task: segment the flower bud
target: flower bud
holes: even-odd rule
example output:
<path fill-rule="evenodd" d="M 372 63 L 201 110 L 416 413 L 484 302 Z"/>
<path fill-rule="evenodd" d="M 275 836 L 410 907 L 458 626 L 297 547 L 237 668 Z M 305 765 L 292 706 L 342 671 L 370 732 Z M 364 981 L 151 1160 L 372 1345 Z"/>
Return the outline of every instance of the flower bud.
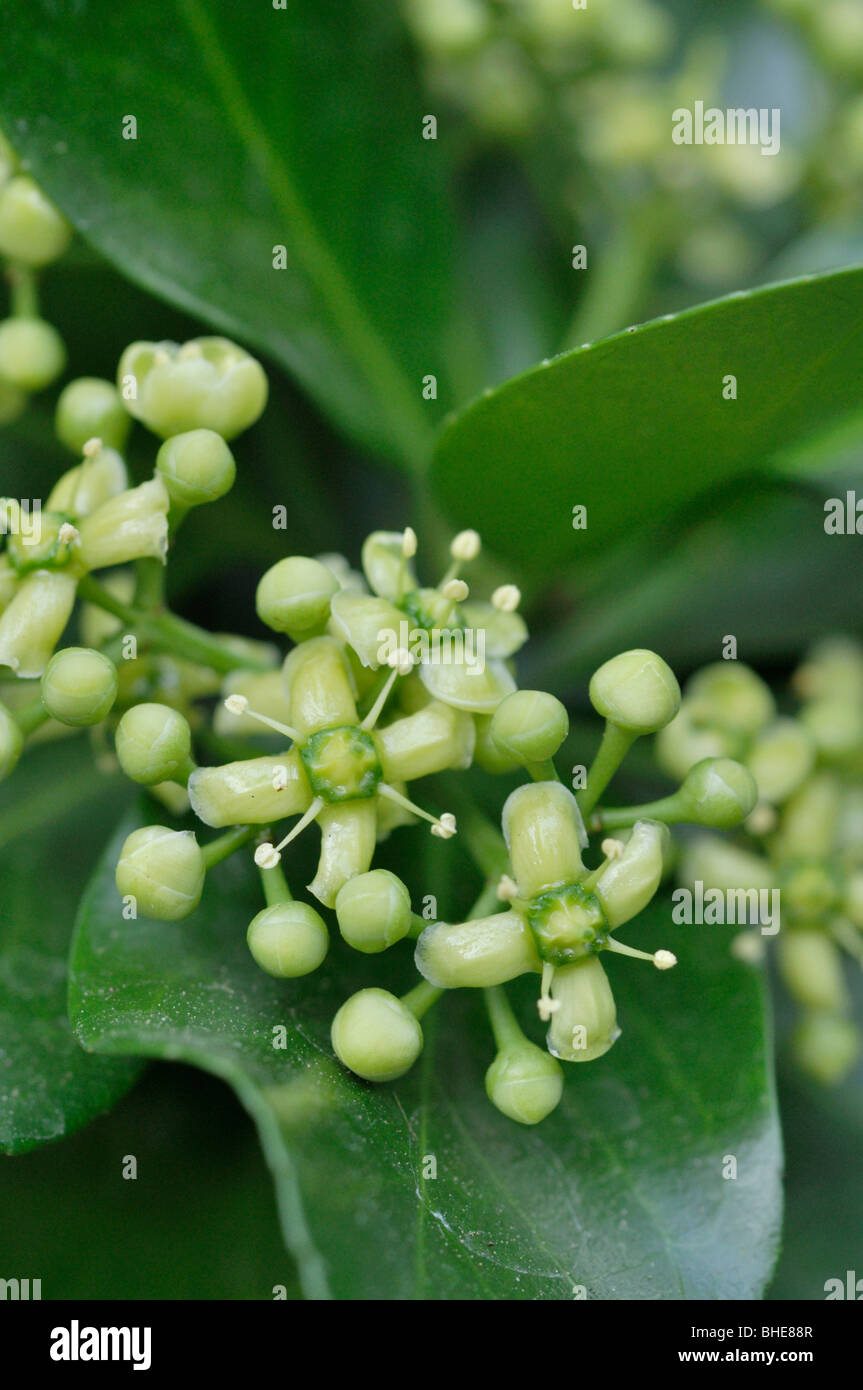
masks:
<path fill-rule="evenodd" d="M 328 930 L 320 914 L 309 905 L 299 901 L 287 901 L 266 907 L 254 917 L 247 930 L 247 942 L 254 960 L 266 973 L 279 978 L 296 978 L 309 974 L 318 968 L 326 956 L 329 944 Z"/>
<path fill-rule="evenodd" d="M 209 429 L 197 429 L 170 437 L 158 450 L 156 468 L 165 485 L 173 505 L 185 509 L 217 500 L 229 492 L 236 478 L 236 465 L 230 449 L 222 436 Z"/>
<path fill-rule="evenodd" d="M 176 920 L 189 916 L 199 904 L 205 880 L 205 859 L 193 832 L 172 830 L 166 827 L 154 825 L 145 827 L 133 832 L 126 839 L 117 865 L 115 879 L 117 888 L 122 897 L 133 896 L 137 909 L 147 916 L 160 920 Z"/>
<path fill-rule="evenodd" d="M 297 643 L 318 632 L 328 621 L 332 596 L 339 591 L 339 582 L 334 574 L 318 561 L 300 556 L 294 556 L 279 561 L 265 572 L 258 585 L 256 595 L 256 610 L 260 619 L 275 631 L 285 633 Z"/>
<path fill-rule="evenodd" d="M 590 700 L 597 712 L 611 723 L 636 735 L 652 733 L 667 725 L 679 711 L 681 697 L 678 682 L 670 668 L 656 653 L 640 648 L 619 654 L 600 666 L 591 679 L 589 690 Z"/>
<path fill-rule="evenodd" d="M 795 720 L 781 717 L 757 733 L 747 753 L 746 763 L 756 782 L 760 800 L 776 805 L 785 801 L 810 775 L 815 762 L 815 744 L 810 733 Z"/>
<path fill-rule="evenodd" d="M 214 767 L 199 767 L 189 776 L 188 789 L 192 808 L 198 818 L 211 827 L 220 828 L 240 824 L 266 825 L 305 810 L 311 801 L 311 794 L 298 752 L 287 752 L 277 755 L 246 759 Z M 273 785 L 277 773 L 279 785 Z"/>
<path fill-rule="evenodd" d="M 601 904 L 609 928 L 613 930 L 640 913 L 657 891 L 663 872 L 663 852 L 670 839 L 668 829 L 658 821 L 645 820 L 636 822 L 631 835 L 622 852 L 608 864 L 598 879 L 594 891 Z"/>
<path fill-rule="evenodd" d="M 854 1022 L 843 1014 L 826 1011 L 815 1011 L 807 1014 L 793 1034 L 792 1045 L 795 1057 L 802 1070 L 824 1085 L 833 1085 L 842 1080 L 852 1068 L 860 1055 L 861 1047 L 860 1031 Z"/>
<path fill-rule="evenodd" d="M 751 773 L 742 764 L 726 758 L 703 759 L 690 770 L 677 795 L 683 813 L 680 819 L 719 829 L 730 829 L 741 823 L 751 812 L 757 802 L 757 788 Z"/>
<path fill-rule="evenodd" d="M 400 878 L 387 870 L 377 869 L 356 876 L 345 883 L 336 897 L 335 908 L 340 930 L 343 937 L 354 949 L 369 954 L 381 952 L 405 937 L 410 929 L 412 919 L 410 895 Z"/>
<path fill-rule="evenodd" d="M 37 392 L 49 386 L 62 372 L 66 361 L 66 352 L 62 339 L 55 328 L 40 318 L 32 317 L 13 317 L 0 322 L 0 377 L 14 387 L 26 392 Z"/>
<path fill-rule="evenodd" d="M 0 618 L 0 666 L 10 666 L 20 678 L 41 677 L 72 613 L 77 589 L 77 579 L 66 570 L 37 570 L 21 580 L 13 597 Z"/>
<path fill-rule="evenodd" d="M 80 523 L 79 559 L 88 571 L 126 563 L 132 559 L 152 557 L 165 561 L 167 548 L 169 497 L 161 478 L 157 477 L 106 501 Z"/>
<path fill-rule="evenodd" d="M 28 175 L 20 174 L 11 178 L 0 190 L 0 253 L 12 261 L 36 268 L 43 266 L 59 258 L 67 248 L 73 231 L 67 221 Z"/>
<path fill-rule="evenodd" d="M 433 923 L 423 931 L 417 943 L 415 961 L 417 969 L 430 983 L 440 988 L 487 987 L 503 983 L 525 973 L 540 971 L 541 965 L 533 935 L 519 911 L 508 911 L 458 924 Z"/>
<path fill-rule="evenodd" d="M 563 1072 L 557 1061 L 544 1049 L 525 1041 L 507 1046 L 500 1050 L 486 1073 L 485 1084 L 487 1094 L 493 1105 L 503 1114 L 521 1124 L 535 1125 L 552 1112 L 559 1103 L 563 1090 Z"/>
<path fill-rule="evenodd" d="M 779 828 L 772 842 L 773 851 L 779 858 L 828 858 L 832 852 L 837 832 L 841 803 L 840 787 L 832 774 L 824 772 L 810 777 L 786 803 L 782 812 Z"/>
<path fill-rule="evenodd" d="M 574 964 L 555 969 L 551 984 L 551 998 L 560 1005 L 552 1012 L 547 1038 L 548 1052 L 562 1060 L 580 1062 L 591 1061 L 607 1052 L 620 1035 L 616 1019 L 616 1010 L 612 991 L 600 961 L 594 955 Z"/>
<path fill-rule="evenodd" d="M 331 1033 L 333 1049 L 341 1062 L 361 1078 L 375 1082 L 384 1082 L 396 1079 L 410 1069 L 422 1051 L 423 1035 L 419 1022 L 406 1005 L 390 992 L 377 988 L 369 988 L 357 992 L 341 1006 L 334 1018 Z"/>
<path fill-rule="evenodd" d="M 517 761 L 501 751 L 491 736 L 491 723 L 493 716 L 487 715 L 476 715 L 474 718 L 476 737 L 473 762 L 490 774 L 499 775 L 512 771 L 520 765 Z"/>
<path fill-rule="evenodd" d="M 209 429 L 230 440 L 253 424 L 261 415 L 267 400 L 267 379 L 260 364 L 240 347 L 226 339 L 218 337 L 203 337 L 185 344 L 136 342 L 125 350 L 118 368 L 118 383 L 130 414 L 163 438 L 198 429 Z M 125 390 L 130 380 L 135 384 L 134 394 Z"/>
<path fill-rule="evenodd" d="M 126 711 L 119 722 L 115 735 L 115 749 L 122 770 L 132 780 L 142 785 L 150 785 L 182 778 L 187 769 L 191 753 L 191 731 L 185 718 L 176 710 L 159 703 L 141 703 Z"/>
<path fill-rule="evenodd" d="M 124 449 L 131 427 L 131 419 L 116 388 L 110 381 L 89 377 L 83 377 L 72 381 L 63 389 L 58 400 L 55 415 L 55 432 L 62 443 L 72 452 L 79 455 L 88 441 L 98 437 L 108 448 L 119 451 Z"/>
<path fill-rule="evenodd" d="M 811 737 L 824 762 L 840 765 L 849 761 L 863 746 L 863 702 L 853 702 L 840 697 L 825 696 L 805 705 L 799 715 L 801 724 Z"/>
<path fill-rule="evenodd" d="M 98 724 L 104 719 L 114 704 L 118 687 L 118 677 L 115 665 L 108 657 L 98 651 L 81 647 L 70 647 L 54 654 L 42 677 L 41 686 L 42 702 L 51 717 L 68 726 L 85 726 Z"/>
<path fill-rule="evenodd" d="M 20 728 L 11 711 L 4 705 L 0 703 L 0 781 L 4 780 L 14 769 L 17 764 L 24 746 L 24 737 Z"/>
<path fill-rule="evenodd" d="M 379 753 L 385 779 L 388 783 L 414 780 L 446 769 L 463 769 L 470 766 L 475 742 L 475 727 L 469 714 L 432 700 L 417 712 L 376 730 L 374 740 Z"/>
<path fill-rule="evenodd" d="M 714 725 L 730 734 L 740 737 L 752 737 L 775 716 L 775 701 L 769 688 L 751 668 L 735 661 L 722 661 L 713 664 L 696 673 L 687 686 L 687 701 L 696 719 Z"/>
<path fill-rule="evenodd" d="M 586 842 L 582 820 L 574 796 L 558 782 L 543 782 L 521 786 L 509 796 L 503 808 L 502 825 L 515 879 L 522 897 L 531 898 L 556 885 L 572 882 L 582 876 L 581 846 Z"/>
<path fill-rule="evenodd" d="M 778 944 L 778 966 L 780 975 L 794 999 L 807 1008 L 838 1011 L 847 1006 L 847 995 L 843 977 L 840 953 L 835 943 L 826 933 L 814 930 L 793 929 L 780 932 Z"/>
<path fill-rule="evenodd" d="M 506 697 L 497 707 L 491 719 L 490 737 L 500 750 L 522 765 L 547 761 L 553 757 L 567 736 L 569 729 L 568 715 L 563 704 L 552 695 L 539 691 L 519 690 Z"/>

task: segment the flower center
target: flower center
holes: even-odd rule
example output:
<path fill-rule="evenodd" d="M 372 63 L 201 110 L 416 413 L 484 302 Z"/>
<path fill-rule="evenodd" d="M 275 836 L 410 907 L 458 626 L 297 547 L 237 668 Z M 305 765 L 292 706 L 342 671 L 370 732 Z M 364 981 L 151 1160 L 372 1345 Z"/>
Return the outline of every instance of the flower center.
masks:
<path fill-rule="evenodd" d="M 570 964 L 599 952 L 606 943 L 608 934 L 606 921 L 598 898 L 576 882 L 541 894 L 532 899 L 527 910 L 527 920 L 536 940 L 538 950 L 542 959 L 556 966 Z"/>
<path fill-rule="evenodd" d="M 316 731 L 299 750 L 313 793 L 329 803 L 368 798 L 374 796 L 383 774 L 375 745 L 369 733 L 355 726 L 343 726 Z"/>

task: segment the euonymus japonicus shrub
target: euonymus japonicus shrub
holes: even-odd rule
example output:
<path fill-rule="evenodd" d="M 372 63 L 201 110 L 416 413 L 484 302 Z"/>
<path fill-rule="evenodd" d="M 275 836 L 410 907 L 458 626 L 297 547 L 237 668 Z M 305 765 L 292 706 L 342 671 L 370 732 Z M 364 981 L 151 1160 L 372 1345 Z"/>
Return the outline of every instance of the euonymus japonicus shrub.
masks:
<path fill-rule="evenodd" d="M 553 760 L 569 730 L 567 710 L 551 693 L 517 688 L 516 656 L 528 638 L 516 585 L 501 583 L 487 596 L 472 593 L 468 576 L 482 544 L 472 529 L 455 535 L 443 575 L 424 574 L 414 530 L 372 532 L 362 547 L 360 572 L 341 556 L 286 556 L 260 575 L 256 614 L 275 634 L 273 644 L 205 631 L 172 613 L 163 603 L 162 574 L 189 510 L 225 496 L 237 472 L 229 442 L 258 418 L 267 398 L 267 380 L 258 362 L 225 338 L 202 338 L 185 344 L 134 342 L 119 362 L 117 384 L 89 379 L 71 382 L 58 401 L 57 432 L 79 460 L 58 478 L 44 508 L 31 514 L 12 498 L 4 501 L 5 548 L 0 561 L 0 663 L 23 682 L 0 709 L 0 765 L 6 777 L 45 724 L 93 731 L 94 755 L 104 758 L 108 737 L 121 770 L 175 812 L 192 809 L 195 829 L 152 823 L 128 835 L 116 866 L 117 912 L 176 922 L 196 913 L 208 870 L 233 853 L 252 856 L 260 878 L 261 908 L 245 926 L 251 956 L 271 976 L 294 979 L 324 968 L 333 928 L 359 953 L 403 950 L 405 992 L 366 987 L 342 1003 L 332 1022 L 332 1049 L 346 1067 L 369 1082 L 388 1082 L 411 1068 L 423 1047 L 422 1017 L 451 989 L 482 989 L 497 1052 L 485 1079 L 491 1103 L 515 1121 L 535 1125 L 557 1105 L 564 1082 L 562 1063 L 591 1062 L 606 1053 L 621 1032 L 602 953 L 645 959 L 662 971 L 677 963 L 671 951 L 644 952 L 617 939 L 658 891 L 672 822 L 733 829 L 754 811 L 758 791 L 748 767 L 720 751 L 688 767 L 677 793 L 651 806 L 601 809 L 598 802 L 635 739 L 669 727 L 681 707 L 675 674 L 655 652 L 632 649 L 603 663 L 590 681 L 590 700 L 606 724 L 598 754 L 577 789 L 564 785 Z M 415 912 L 403 877 L 375 864 L 379 842 L 419 819 L 443 842 L 461 834 L 483 870 L 487 885 L 465 922 L 430 921 Z M 520 775 L 524 783 L 501 799 L 499 831 L 471 803 L 471 768 Z M 122 451 L 130 416 L 158 437 L 152 477 L 131 487 Z M 524 1035 L 503 986 L 524 973 L 537 976 L 537 1037 Z M 313 823 L 321 835 L 317 872 L 306 888 L 295 880 L 289 847 Z M 213 761 L 208 733 L 236 745 L 262 727 L 278 736 L 279 750 Z M 460 780 L 459 814 L 424 797 L 422 780 L 440 772 Z M 74 613 L 80 640 L 57 646 Z"/>

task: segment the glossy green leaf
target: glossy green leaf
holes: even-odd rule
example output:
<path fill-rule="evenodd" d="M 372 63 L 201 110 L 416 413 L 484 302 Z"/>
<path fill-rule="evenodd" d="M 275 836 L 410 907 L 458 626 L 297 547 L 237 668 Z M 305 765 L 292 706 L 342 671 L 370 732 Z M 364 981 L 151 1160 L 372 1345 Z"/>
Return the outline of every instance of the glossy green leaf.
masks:
<path fill-rule="evenodd" d="M 384 957 L 359 959 L 337 941 L 323 970 L 303 982 L 280 983 L 256 970 L 244 945 L 245 926 L 260 902 L 247 854 L 231 859 L 212 874 L 200 910 L 184 924 L 122 921 L 112 869 L 127 825 L 120 828 L 81 904 L 70 986 L 72 1016 L 84 1045 L 107 1054 L 137 1054 L 187 1060 L 227 1080 L 256 1121 L 276 1184 L 285 1238 L 297 1261 L 306 1296 L 321 1299 L 572 1299 L 583 1288 L 589 1298 L 758 1298 L 772 1268 L 778 1232 L 780 1147 L 764 1032 L 764 997 L 758 977 L 730 960 L 725 932 L 671 927 L 668 903 L 658 904 L 629 935 L 641 943 L 676 947 L 682 966 L 662 977 L 628 960 L 609 963 L 625 1035 L 601 1064 L 572 1068 L 559 1112 L 535 1130 L 522 1129 L 493 1111 L 485 1097 L 482 1077 L 493 1052 L 474 992 L 446 997 L 428 1023 L 425 1056 L 410 1077 L 377 1089 L 353 1080 L 332 1058 L 327 1033 L 336 1006 L 354 989 L 368 983 L 404 990 L 413 978 L 407 943 Z M 516 993 L 525 1021 L 537 1031 L 530 980 Z M 737 1158 L 737 1180 L 722 1177 L 727 1155 Z"/>
<path fill-rule="evenodd" d="M 0 787 L 0 1151 L 18 1153 L 73 1131 L 113 1105 L 128 1089 L 140 1071 L 140 1062 L 126 1058 L 105 1058 L 88 1055 L 73 1036 L 66 1009 L 67 953 L 78 899 L 109 831 L 129 799 L 126 786 L 95 771 L 85 739 L 50 744 L 27 753 L 12 778 Z"/>
<path fill-rule="evenodd" d="M 110 0 L 58 6 L 50 0 L 9 0 L 4 10 L 5 77 L 0 98 L 0 124 L 43 184 L 91 244 L 128 276 L 212 325 L 257 347 L 288 368 L 333 418 L 359 441 L 409 464 L 425 458 L 433 407 L 422 398 L 422 377 L 442 370 L 439 344 L 450 322 L 449 228 L 440 145 L 422 138 L 423 101 L 395 0 L 333 0 L 317 5 L 155 0 L 136 10 L 132 32 L 127 11 Z M 124 121 L 134 116 L 137 138 L 124 138 Z M 286 269 L 273 268 L 279 246 L 285 248 Z"/>
<path fill-rule="evenodd" d="M 863 374 L 863 270 L 855 269 L 735 295 L 625 332 L 549 361 L 478 399 L 451 421 L 439 441 L 431 476 L 439 501 L 458 523 L 478 526 L 494 550 L 536 573 L 579 558 L 628 534 L 651 533 L 708 490 L 736 480 L 743 485 L 779 450 L 859 408 L 860 379 Z M 737 399 L 723 399 L 723 382 L 730 374 L 737 378 Z M 587 507 L 587 529 L 573 529 L 573 507 Z"/>

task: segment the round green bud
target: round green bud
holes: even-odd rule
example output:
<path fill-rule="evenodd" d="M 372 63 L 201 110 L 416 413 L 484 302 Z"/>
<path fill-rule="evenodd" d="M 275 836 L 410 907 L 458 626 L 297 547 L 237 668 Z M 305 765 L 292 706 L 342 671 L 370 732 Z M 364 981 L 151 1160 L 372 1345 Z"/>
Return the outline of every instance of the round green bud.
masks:
<path fill-rule="evenodd" d="M 379 988 L 367 988 L 356 993 L 341 1006 L 333 1021 L 331 1035 L 334 1051 L 343 1064 L 357 1075 L 369 1081 L 382 1082 L 393 1080 L 407 1072 L 417 1059 L 423 1047 L 423 1035 L 419 1022 L 403 1002 L 387 991 Z"/>
<path fill-rule="evenodd" d="M 294 555 L 278 562 L 265 572 L 258 585 L 256 595 L 256 610 L 260 619 L 275 631 L 285 633 L 298 642 L 318 631 L 328 620 L 331 598 L 339 589 L 339 580 L 320 561 Z"/>
<path fill-rule="evenodd" d="M 498 1054 L 488 1069 L 485 1079 L 486 1092 L 493 1105 L 507 1117 L 525 1125 L 536 1125 L 555 1109 L 561 1099 L 563 1088 L 563 1072 L 558 1062 L 545 1050 L 528 1041 L 503 1048 Z"/>
<path fill-rule="evenodd" d="M 326 956 L 329 943 L 328 931 L 322 917 L 307 903 L 289 901 L 268 906 L 256 915 L 248 927 L 247 942 L 254 960 L 268 974 L 281 978 L 295 978 L 309 974 L 318 968 Z"/>
<path fill-rule="evenodd" d="M 159 449 L 156 465 L 174 504 L 187 508 L 214 501 L 225 495 L 232 488 L 236 475 L 236 466 L 231 450 L 220 435 L 209 429 L 197 429 L 171 437 Z"/>
<path fill-rule="evenodd" d="M 70 382 L 63 390 L 58 400 L 55 416 L 55 432 L 62 443 L 73 453 L 80 454 L 85 443 L 94 438 L 101 439 L 104 446 L 121 452 L 127 441 L 132 421 L 115 386 L 111 382 L 97 378 L 83 377 Z"/>
<path fill-rule="evenodd" d="M 490 732 L 491 740 L 500 750 L 522 765 L 543 762 L 553 757 L 567 736 L 570 727 L 567 712 L 561 702 L 552 695 L 541 691 L 519 690 L 505 697 L 497 707 L 491 719 Z"/>
<path fill-rule="evenodd" d="M 41 679 L 41 698 L 44 706 L 53 719 L 70 726 L 82 726 L 95 725 L 104 719 L 114 704 L 118 687 L 118 674 L 114 663 L 105 655 L 95 650 L 83 647 L 70 647 L 55 653 L 48 665 Z"/>
<path fill-rule="evenodd" d="M 804 1071 L 822 1084 L 832 1085 L 841 1081 L 855 1064 L 861 1052 L 861 1035 L 855 1023 L 843 1014 L 826 1011 L 815 1011 L 808 1014 L 795 1031 L 792 1040 L 793 1052 L 798 1063 Z"/>
<path fill-rule="evenodd" d="M 412 919 L 410 895 L 404 883 L 395 875 L 387 870 L 377 869 L 355 876 L 342 886 L 336 898 L 335 908 L 341 934 L 351 947 L 361 952 L 371 954 L 385 950 L 406 936 L 410 928 Z"/>
<path fill-rule="evenodd" d="M 811 737 L 819 753 L 825 762 L 839 764 L 846 762 L 863 746 L 863 705 L 855 701 L 827 696 L 815 700 L 803 707 L 799 715 L 800 721 Z"/>
<path fill-rule="evenodd" d="M 191 753 L 191 734 L 189 726 L 182 714 L 166 705 L 155 703 L 141 703 L 126 711 L 119 723 L 115 736 L 115 750 L 122 769 L 130 779 L 144 786 L 173 780 L 186 769 Z"/>
<path fill-rule="evenodd" d="M 749 737 L 755 734 L 773 718 L 775 713 L 775 702 L 769 687 L 750 667 L 735 661 L 721 661 L 702 669 L 688 682 L 686 699 L 695 719 L 706 724 L 711 724 L 733 735 Z"/>
<path fill-rule="evenodd" d="M 56 329 L 40 318 L 15 317 L 0 322 L 0 374 L 7 382 L 23 391 L 39 391 L 50 385 L 63 370 L 66 359 L 65 347 Z"/>
<path fill-rule="evenodd" d="M 4 705 L 0 703 L 0 782 L 12 772 L 17 764 L 24 746 L 24 736 L 11 711 Z"/>
<path fill-rule="evenodd" d="M 655 653 L 648 650 L 636 649 L 620 654 L 606 662 L 594 673 L 589 686 L 590 700 L 597 712 L 611 723 L 636 735 L 656 732 L 672 720 L 680 708 L 681 694 L 677 680 L 669 666 Z"/>
<path fill-rule="evenodd" d="M 116 887 L 122 896 L 134 898 L 137 911 L 159 920 L 177 920 L 190 915 L 199 904 L 205 880 L 205 864 L 203 854 L 192 831 L 175 831 L 163 826 L 148 826 L 131 833 L 123 845 L 115 876 Z"/>
<path fill-rule="evenodd" d="M 835 943 L 825 932 L 815 930 L 793 929 L 780 932 L 777 957 L 779 972 L 789 992 L 797 1002 L 808 1008 L 835 1011 L 845 1009 L 847 1002 L 847 995 L 843 977 L 840 953 Z"/>
<path fill-rule="evenodd" d="M 708 758 L 695 765 L 687 775 L 678 792 L 678 798 L 684 810 L 684 818 L 694 823 L 720 829 L 730 829 L 740 824 L 752 811 L 758 799 L 757 786 L 749 770 L 740 763 L 728 758 Z"/>
<path fill-rule="evenodd" d="M 746 763 L 756 782 L 760 799 L 774 805 L 781 804 L 801 785 L 811 772 L 815 762 L 815 745 L 811 734 L 795 720 L 784 718 L 775 721 L 757 734 L 747 753 Z"/>
<path fill-rule="evenodd" d="M 59 258 L 65 250 L 71 237 L 71 226 L 28 175 L 17 175 L 8 181 L 0 191 L 0 253 L 12 260 L 31 267 L 41 267 Z"/>

